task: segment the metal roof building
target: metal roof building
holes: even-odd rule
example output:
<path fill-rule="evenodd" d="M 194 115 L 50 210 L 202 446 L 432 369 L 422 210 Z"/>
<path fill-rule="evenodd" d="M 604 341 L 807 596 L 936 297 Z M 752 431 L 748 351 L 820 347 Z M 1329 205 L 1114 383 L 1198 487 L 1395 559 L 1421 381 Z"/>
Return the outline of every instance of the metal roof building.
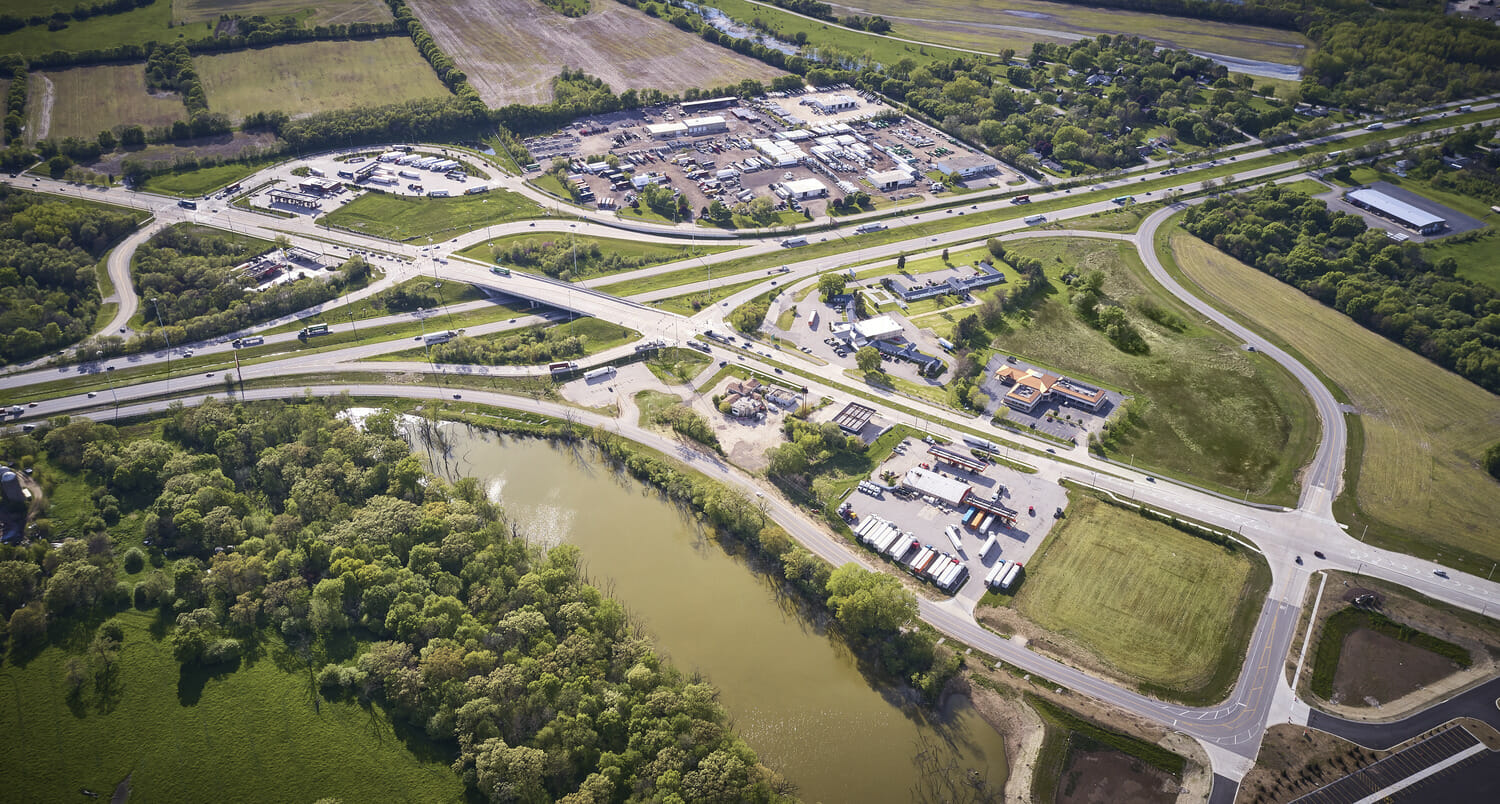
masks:
<path fill-rule="evenodd" d="M 1345 197 L 1350 203 L 1383 216 L 1423 234 L 1432 234 L 1447 228 L 1447 221 L 1441 217 L 1374 189 L 1364 188 L 1347 192 Z"/>

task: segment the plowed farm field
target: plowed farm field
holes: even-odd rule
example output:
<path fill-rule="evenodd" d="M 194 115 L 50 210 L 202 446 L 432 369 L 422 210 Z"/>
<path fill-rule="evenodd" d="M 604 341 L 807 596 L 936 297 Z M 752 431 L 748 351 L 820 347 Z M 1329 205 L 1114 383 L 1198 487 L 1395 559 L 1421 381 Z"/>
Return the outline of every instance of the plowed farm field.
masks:
<path fill-rule="evenodd" d="M 630 89 L 654 88 L 670 92 L 732 84 L 748 78 L 768 81 L 782 72 L 701 39 L 613 0 L 596 0 L 592 11 L 582 18 L 567 18 L 536 0 L 413 0 L 409 5 L 440 46 L 466 74 L 470 83 L 490 107 L 498 107 L 514 103 L 541 104 L 552 100 L 551 79 L 565 68 L 579 69 L 606 82 L 617 93 Z"/>

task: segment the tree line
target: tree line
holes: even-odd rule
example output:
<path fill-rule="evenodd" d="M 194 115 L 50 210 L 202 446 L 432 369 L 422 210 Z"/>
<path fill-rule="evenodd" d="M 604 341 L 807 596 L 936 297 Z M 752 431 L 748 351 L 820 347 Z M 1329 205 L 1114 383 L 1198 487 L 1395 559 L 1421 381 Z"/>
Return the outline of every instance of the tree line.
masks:
<path fill-rule="evenodd" d="M 484 337 L 460 337 L 428 347 L 434 362 L 483 365 L 539 365 L 558 360 L 581 357 L 587 353 L 589 336 L 585 334 L 571 335 L 566 328 L 558 326 L 534 326 L 515 331 L 511 334 L 500 334 Z"/>
<path fill-rule="evenodd" d="M 100 0 L 92 3 L 81 3 L 68 12 L 56 8 L 48 15 L 35 14 L 25 17 L 15 14 L 0 14 L 0 33 L 7 33 L 24 27 L 46 25 L 50 31 L 63 29 L 71 21 L 81 21 L 97 16 L 123 13 L 151 5 L 155 0 Z"/>
<path fill-rule="evenodd" d="M 367 417 L 363 431 L 336 416 L 338 403 L 226 405 L 209 401 L 195 409 L 175 409 L 145 435 L 126 439 L 112 426 L 59 419 L 43 431 L 0 440 L 5 459 L 46 453 L 50 466 L 82 477 L 127 513 L 142 512 L 143 527 L 109 537 L 101 517 L 56 550 L 40 539 L 24 547 L 0 547 L 0 605 L 8 619 L 12 656 L 36 649 L 53 632 L 88 634 L 99 617 L 129 606 L 154 613 L 179 663 L 228 672 L 257 644 L 281 642 L 308 664 L 321 697 L 375 703 L 452 753 L 453 767 L 477 798 L 493 801 L 643 801 L 770 802 L 788 800 L 792 787 L 766 767 L 736 733 L 712 686 L 679 672 L 660 656 L 621 606 L 587 582 L 577 547 L 533 547 L 471 477 L 449 484 L 427 473 L 398 433 L 399 418 L 389 410 Z M 117 582 L 121 562 L 133 575 Z"/>
<path fill-rule="evenodd" d="M 114 243 L 134 229 L 137 223 L 136 213 L 75 202 L 53 200 L 47 196 L 0 186 L 0 363 L 8 364 L 28 360 L 85 338 L 92 331 L 101 301 L 94 266 Z"/>
<path fill-rule="evenodd" d="M 1371 329 L 1492 392 L 1500 393 L 1500 294 L 1485 285 L 1455 276 L 1456 262 L 1451 256 L 1431 261 L 1419 244 L 1392 242 L 1382 230 L 1369 228 L 1360 216 L 1331 211 L 1320 201 L 1273 184 L 1247 193 L 1222 195 L 1190 209 L 1184 217 L 1184 228 L 1224 252 L 1299 289 Z"/>

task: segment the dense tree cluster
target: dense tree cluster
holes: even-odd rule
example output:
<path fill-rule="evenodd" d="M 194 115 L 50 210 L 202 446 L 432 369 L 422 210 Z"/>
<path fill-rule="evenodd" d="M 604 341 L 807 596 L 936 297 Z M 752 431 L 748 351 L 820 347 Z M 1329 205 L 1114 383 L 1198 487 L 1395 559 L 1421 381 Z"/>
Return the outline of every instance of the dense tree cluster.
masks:
<path fill-rule="evenodd" d="M 1220 196 L 1190 210 L 1184 218 L 1185 229 L 1221 250 L 1297 288 L 1368 327 L 1495 393 L 1500 391 L 1500 294 L 1484 285 L 1453 276 L 1456 262 L 1449 256 L 1430 264 L 1420 246 L 1412 243 L 1394 244 L 1381 230 L 1368 228 L 1361 217 L 1332 211 L 1315 199 L 1272 185 L 1247 193 Z"/>
<path fill-rule="evenodd" d="M 29 26 L 40 26 L 45 25 L 51 30 L 59 30 L 64 27 L 71 21 L 81 21 L 96 16 L 122 13 L 150 5 L 157 0 L 98 0 L 91 3 L 79 3 L 69 13 L 55 7 L 50 15 L 34 14 L 28 17 L 12 14 L 0 14 L 0 33 L 8 32 Z"/>
<path fill-rule="evenodd" d="M 147 505 L 146 528 L 169 543 L 166 557 L 153 544 L 153 568 L 132 586 L 116 583 L 116 565 L 108 536 L 0 550 L 0 604 L 8 616 L 13 647 L 45 639 L 47 619 L 85 616 L 130 605 L 158 612 L 179 662 L 231 668 L 252 643 L 280 640 L 308 663 L 322 696 L 375 701 L 455 753 L 454 767 L 479 798 L 495 801 L 749 801 L 782 801 L 786 786 L 735 733 L 713 687 L 685 677 L 660 658 L 617 603 L 584 582 L 579 551 L 565 544 L 545 553 L 517 535 L 472 478 L 450 485 L 428 475 L 396 432 L 395 415 L 372 415 L 361 432 L 321 405 L 226 406 L 212 403 L 171 413 L 158 436 L 126 441 L 110 426 L 62 421 L 38 443 L 33 436 L 10 438 L 3 453 L 42 449 L 98 486 Z"/>
<path fill-rule="evenodd" d="M 158 345 L 156 310 L 160 311 L 171 344 L 181 344 L 232 332 L 253 323 L 298 311 L 336 298 L 350 282 L 362 280 L 369 270 L 362 260 L 346 263 L 342 272 L 329 281 L 311 276 L 253 291 L 253 280 L 234 269 L 267 248 L 256 249 L 223 232 L 183 224 L 162 230 L 137 249 L 131 275 L 137 292 L 144 301 L 142 326 L 147 330 L 141 346 Z"/>
<path fill-rule="evenodd" d="M 123 210 L 108 210 L 84 204 L 51 200 L 46 196 L 0 187 L 0 363 L 20 362 L 83 339 L 91 332 L 100 302 L 95 265 L 109 247 L 136 226 L 136 215 Z"/>
<path fill-rule="evenodd" d="M 0 60 L 0 74 L 9 80 L 6 97 L 3 124 L 3 133 L 5 141 L 9 142 L 18 138 L 25 123 L 25 107 L 27 98 L 29 81 L 25 63 L 19 56 L 12 55 Z"/>
<path fill-rule="evenodd" d="M 149 88 L 180 93 L 190 114 L 206 111 L 208 106 L 203 88 L 192 62 L 192 57 L 184 44 L 180 42 L 170 47 L 159 46 L 150 49 L 146 63 L 146 83 Z"/>
<path fill-rule="evenodd" d="M 654 264 L 663 260 L 648 255 L 626 256 L 614 251 L 604 251 L 596 241 L 576 246 L 569 240 L 554 240 L 550 237 L 533 237 L 516 241 L 504 246 L 491 246 L 492 257 L 497 263 L 540 271 L 549 276 L 567 281 L 594 275 L 634 269 Z"/>
<path fill-rule="evenodd" d="M 1309 34 L 1320 46 L 1311 60 L 1301 87 L 1303 100 L 1368 109 L 1404 109 L 1500 91 L 1500 35 L 1493 24 L 1440 13 L 1363 14 L 1309 30 Z"/>
<path fill-rule="evenodd" d="M 537 326 L 525 328 L 514 332 L 481 337 L 461 337 L 429 347 L 434 362 L 487 365 L 537 365 L 559 360 L 580 357 L 585 355 L 589 338 L 585 334 L 571 335 L 566 327 Z"/>
<path fill-rule="evenodd" d="M 1462 196 L 1470 197 L 1491 205 L 1500 205 L 1500 153 L 1481 146 L 1494 139 L 1497 133 L 1497 127 L 1486 128 L 1476 125 L 1446 136 L 1438 146 L 1408 149 L 1401 155 L 1415 164 L 1405 170 L 1408 176 L 1430 182 L 1434 187 Z M 1464 157 L 1470 160 L 1466 166 L 1455 170 L 1445 163 L 1445 158 Z"/>

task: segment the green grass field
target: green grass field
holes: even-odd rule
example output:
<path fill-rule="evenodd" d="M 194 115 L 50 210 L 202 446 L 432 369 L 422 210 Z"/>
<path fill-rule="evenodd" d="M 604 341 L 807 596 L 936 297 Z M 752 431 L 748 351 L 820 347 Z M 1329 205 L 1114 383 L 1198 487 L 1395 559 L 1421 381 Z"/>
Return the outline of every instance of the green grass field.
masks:
<path fill-rule="evenodd" d="M 180 96 L 173 94 L 154 96 L 147 91 L 143 64 L 104 65 L 33 74 L 30 79 L 29 96 L 27 105 L 28 125 L 27 135 L 33 140 L 41 138 L 41 133 L 54 140 L 74 136 L 92 139 L 102 131 L 120 124 L 137 123 L 147 127 L 169 125 L 175 121 L 187 119 L 187 112 Z M 52 101 L 50 108 L 44 101 L 50 84 Z"/>
<path fill-rule="evenodd" d="M 326 224 L 392 240 L 407 241 L 423 238 L 444 240 L 484 226 L 508 221 L 544 217 L 545 210 L 524 197 L 508 191 L 497 190 L 480 195 L 433 199 L 377 193 L 367 193 L 317 221 L 319 225 Z"/>
<path fill-rule="evenodd" d="M 70 702 L 64 678 L 65 650 L 50 646 L 22 666 L 8 660 L 0 669 L 0 721 L 11 735 L 25 734 L 25 740 L 13 740 L 0 759 L 9 801 L 83 801 L 80 788 L 102 793 L 104 801 L 129 774 L 132 800 L 162 802 L 218 800 L 310 802 L 322 797 L 339 797 L 347 801 L 464 801 L 463 783 L 447 766 L 451 756 L 427 742 L 419 730 L 395 725 L 380 707 L 315 699 L 307 669 L 277 642 L 234 671 L 215 674 L 180 668 L 167 644 L 153 634 L 154 615 L 130 611 L 120 615 L 126 635 L 115 683 L 101 693 L 88 683 L 79 699 Z"/>
<path fill-rule="evenodd" d="M 1500 290 L 1500 243 L 1495 230 L 1491 229 L 1463 239 L 1444 238 L 1423 247 L 1429 261 L 1435 262 L 1446 256 L 1454 257 L 1458 265 L 1457 276 Z"/>
<path fill-rule="evenodd" d="M 875 62 L 894 63 L 904 58 L 910 58 L 918 64 L 950 60 L 969 55 L 938 45 L 922 45 L 898 41 L 892 38 L 846 28 L 790 14 L 769 4 L 755 4 L 739 0 L 711 0 L 706 4 L 719 8 L 737 21 L 748 23 L 757 18 L 769 25 L 779 38 L 790 41 L 797 32 L 806 33 L 809 45 L 834 48 L 857 57 L 868 54 Z M 999 48 L 992 48 L 986 52 L 993 52 Z"/>
<path fill-rule="evenodd" d="M 1495 396 L 1369 330 L 1285 284 L 1235 260 L 1180 230 L 1171 235 L 1170 248 L 1182 273 L 1203 290 L 1204 298 L 1287 347 L 1339 386 L 1357 411 L 1364 451 L 1352 454 L 1347 468 L 1355 505 L 1338 512 L 1351 533 L 1369 523 L 1368 540 L 1389 548 L 1450 563 L 1455 559 L 1487 564 L 1500 554 L 1500 485 L 1479 467 L 1484 448 L 1500 440 L 1500 406 Z"/>
<path fill-rule="evenodd" d="M 34 56 L 58 50 L 73 52 L 114 47 L 123 44 L 142 44 L 148 41 L 170 43 L 180 39 L 197 39 L 212 36 L 212 23 L 175 27 L 171 26 L 172 4 L 169 0 L 159 0 L 152 4 L 123 13 L 93 17 L 83 21 L 71 21 L 61 30 L 49 31 L 44 27 L 26 27 L 0 36 L 0 53 L 19 53 L 25 56 Z M 71 9 L 76 3 L 65 1 L 48 6 L 48 13 L 53 8 Z"/>
<path fill-rule="evenodd" d="M 640 333 L 622 326 L 591 317 L 581 317 L 568 322 L 540 325 L 527 328 L 533 330 L 556 330 L 568 335 L 587 337 L 582 356 L 588 356 L 635 341 L 641 337 Z M 373 361 L 397 361 L 426 360 L 428 351 L 420 345 L 410 349 L 371 357 Z M 518 329 L 487 335 L 475 336 L 480 339 L 495 340 L 511 337 L 522 331 Z M 443 325 L 443 318 L 433 318 L 425 331 L 433 332 Z"/>
<path fill-rule="evenodd" d="M 173 20 L 178 23 L 197 23 L 217 20 L 222 15 L 237 15 L 243 17 L 262 15 L 267 17 L 302 16 L 305 25 L 344 24 L 359 22 L 390 22 L 393 18 L 388 6 L 379 0 L 327 0 L 317 3 L 306 0 L 172 0 Z"/>
<path fill-rule="evenodd" d="M 536 233 L 494 238 L 463 249 L 457 255 L 488 263 L 492 261 L 491 246 L 508 249 L 525 242 L 558 243 L 576 246 L 578 251 L 578 270 L 573 281 L 612 273 L 598 260 L 592 259 L 587 252 L 596 245 L 603 256 L 616 255 L 623 259 L 640 260 L 640 264 L 625 271 L 737 249 L 738 245 L 722 246 L 699 243 L 681 246 L 583 235 L 570 239 L 568 235 L 557 233 Z M 528 266 L 517 266 L 519 270 L 531 271 L 536 269 Z"/>
<path fill-rule="evenodd" d="M 1312 43 L 1300 34 L 1283 30 L 1180 17 L 1030 0 L 988 0 L 980 5 L 967 0 L 864 0 L 861 13 L 883 15 L 892 20 L 894 36 L 993 53 L 1007 47 L 1027 55 L 1033 41 L 1067 41 L 1064 36 L 1077 33 L 1091 37 L 1103 34 L 1135 35 L 1159 41 L 1168 46 L 1200 50 L 1251 59 L 1299 65 L 1312 48 Z M 1063 36 L 1050 37 L 1029 31 L 1006 29 L 1007 25 L 1019 28 L 1055 30 Z"/>
<path fill-rule="evenodd" d="M 1233 683 L 1270 576 L 1241 552 L 1231 551 L 1088 495 L 1074 493 L 1066 514 L 1027 568 L 1026 577 L 1014 600 L 1017 611 L 1044 628 L 1076 640 L 1120 673 L 1153 688 L 1174 690 L 1188 696 L 1214 698 Z"/>
<path fill-rule="evenodd" d="M 1012 242 L 1010 252 L 1041 259 L 1054 286 L 1052 294 L 1036 306 L 1033 317 L 1012 316 L 1012 329 L 995 337 L 995 347 L 1080 379 L 1118 388 L 1144 403 L 1137 432 L 1112 457 L 1232 493 L 1252 495 L 1275 503 L 1294 503 L 1297 497 L 1296 473 L 1312 455 L 1317 439 L 1316 413 L 1310 401 L 1290 375 L 1263 356 L 1245 352 L 1237 339 L 1207 325 L 1148 278 L 1133 248 L 1126 243 L 1062 238 Z M 1095 268 L 1105 273 L 1104 294 L 1126 306 L 1128 316 L 1146 339 L 1151 351 L 1141 356 L 1123 353 L 1071 310 L 1060 275 L 1070 269 L 1082 274 Z M 1176 333 L 1151 321 L 1131 307 L 1143 298 L 1176 315 L 1185 327 Z M 940 313 L 923 321 L 944 336 L 951 334 L 954 313 Z"/>
<path fill-rule="evenodd" d="M 210 108 L 238 121 L 252 112 L 278 110 L 299 114 L 361 106 L 376 106 L 450 94 L 407 37 L 388 37 L 365 41 L 299 43 L 195 57 L 195 61 Z"/>
<path fill-rule="evenodd" d="M 144 183 L 143 188 L 148 191 L 170 195 L 189 197 L 203 196 L 242 179 L 266 167 L 269 162 L 243 163 L 236 162 L 179 173 L 169 173 L 150 176 Z"/>

